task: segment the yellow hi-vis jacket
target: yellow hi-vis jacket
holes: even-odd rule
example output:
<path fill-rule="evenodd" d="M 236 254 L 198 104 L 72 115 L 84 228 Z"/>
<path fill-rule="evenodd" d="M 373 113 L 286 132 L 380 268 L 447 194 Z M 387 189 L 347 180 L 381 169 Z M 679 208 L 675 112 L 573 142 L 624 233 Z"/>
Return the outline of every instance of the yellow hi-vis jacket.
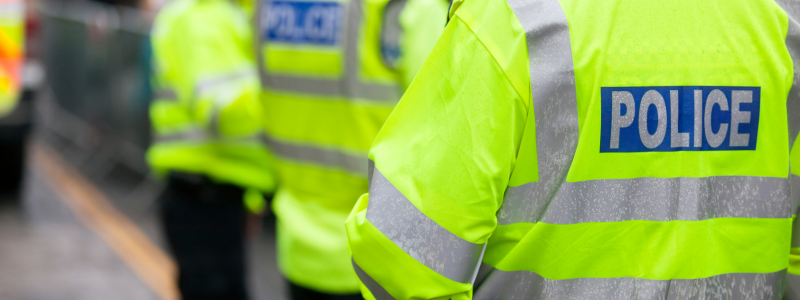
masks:
<path fill-rule="evenodd" d="M 357 293 L 359 289 L 348 251 L 344 222 L 357 197 L 367 191 L 367 152 L 376 134 L 444 29 L 449 2 L 442 0 L 345 0 L 340 1 L 266 0 L 260 1 L 257 13 L 258 53 L 264 90 L 266 141 L 276 157 L 281 186 L 276 194 L 273 208 L 278 220 L 278 262 L 282 273 L 293 283 L 317 291 L 336 294 Z"/>
<path fill-rule="evenodd" d="M 206 175 L 216 182 L 232 184 L 269 193 L 275 189 L 276 181 L 271 171 L 270 154 L 260 140 L 262 129 L 262 109 L 260 101 L 260 85 L 252 45 L 252 34 L 249 19 L 242 10 L 229 0 L 176 0 L 167 4 L 157 16 L 152 33 L 152 42 L 154 53 L 156 96 L 149 110 L 154 133 L 154 142 L 146 155 L 153 169 L 161 175 L 173 170 Z"/>
<path fill-rule="evenodd" d="M 782 299 L 789 257 L 793 213 L 798 209 L 796 183 L 798 151 L 791 148 L 800 130 L 800 94 L 796 64 L 800 62 L 800 2 L 792 0 L 679 0 L 663 1 L 523 0 L 466 0 L 453 2 L 448 26 L 412 84 L 376 138 L 369 155 L 374 164 L 368 195 L 362 196 L 347 222 L 350 249 L 367 298 L 387 299 Z"/>
<path fill-rule="evenodd" d="M 24 2 L 21 0 L 0 0 L 0 117 L 4 116 L 11 112 L 17 104 L 21 89 L 21 70 L 24 60 L 24 53 L 25 15 Z"/>

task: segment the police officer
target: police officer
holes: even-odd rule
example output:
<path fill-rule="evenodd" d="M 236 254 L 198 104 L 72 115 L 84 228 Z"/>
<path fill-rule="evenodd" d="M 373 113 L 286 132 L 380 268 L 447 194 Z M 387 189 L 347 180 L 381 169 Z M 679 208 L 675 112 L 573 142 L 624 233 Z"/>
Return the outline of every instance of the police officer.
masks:
<path fill-rule="evenodd" d="M 343 224 L 357 197 L 367 191 L 367 151 L 374 137 L 444 29 L 448 2 L 441 0 L 389 0 L 367 1 L 357 0 L 335 1 L 266 0 L 259 3 L 258 16 L 259 55 L 264 93 L 266 132 L 266 141 L 277 158 L 277 168 L 282 185 L 276 193 L 273 208 L 277 218 L 278 260 L 280 269 L 290 283 L 290 294 L 293 299 L 351 299 L 361 298 L 348 251 L 346 234 Z"/>
<path fill-rule="evenodd" d="M 372 164 L 369 194 L 361 197 L 346 223 L 354 263 L 369 299 L 779 299 L 783 292 L 797 195 L 790 192 L 790 150 L 800 129 L 796 68 L 800 23 L 787 1 L 758 0 L 710 1 L 455 0 L 444 35 L 374 142 L 369 154 Z"/>
<path fill-rule="evenodd" d="M 157 92 L 150 111 L 155 141 L 147 152 L 149 163 L 157 173 L 167 178 L 167 187 L 161 198 L 163 206 L 162 215 L 168 241 L 179 268 L 178 283 L 183 299 L 246 299 L 244 249 L 245 214 L 243 196 L 248 189 L 250 195 L 273 190 L 276 184 L 269 167 L 270 156 L 259 138 L 262 128 L 259 82 L 252 47 L 252 30 L 246 14 L 230 0 L 177 0 L 169 2 L 156 18 L 152 34 Z"/>

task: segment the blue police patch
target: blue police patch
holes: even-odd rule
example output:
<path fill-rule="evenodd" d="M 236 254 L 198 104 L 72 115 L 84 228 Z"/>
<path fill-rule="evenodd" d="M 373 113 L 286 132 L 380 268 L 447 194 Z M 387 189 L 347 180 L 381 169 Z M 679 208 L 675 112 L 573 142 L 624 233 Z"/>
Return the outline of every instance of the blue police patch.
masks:
<path fill-rule="evenodd" d="M 264 7 L 268 14 L 266 23 L 262 33 L 265 39 L 271 42 L 328 46 L 335 46 L 341 44 L 344 8 L 340 2 L 310 1 L 269 1 Z"/>
<path fill-rule="evenodd" d="M 637 152 L 755 150 L 757 138 L 760 113 L 760 87 L 669 86 L 660 87 L 601 87 L 601 139 L 600 152 Z"/>

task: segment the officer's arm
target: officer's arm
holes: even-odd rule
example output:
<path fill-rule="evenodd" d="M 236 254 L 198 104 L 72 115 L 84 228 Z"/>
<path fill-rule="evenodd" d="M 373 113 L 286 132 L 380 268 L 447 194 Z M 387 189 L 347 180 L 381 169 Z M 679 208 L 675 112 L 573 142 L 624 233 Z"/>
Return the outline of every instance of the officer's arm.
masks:
<path fill-rule="evenodd" d="M 254 139 L 260 129 L 260 117 L 261 109 L 259 99 L 260 88 L 254 56 L 252 52 L 252 37 L 246 16 L 230 4 L 221 2 L 213 11 L 207 9 L 200 13 L 187 14 L 177 21 L 170 33 L 169 63 L 175 74 L 169 77 L 167 83 L 178 96 L 182 104 L 186 106 L 195 122 L 205 129 L 206 134 L 226 140 Z"/>
<path fill-rule="evenodd" d="M 362 291 L 367 298 L 428 299 L 471 299 L 476 272 L 484 254 L 484 246 L 496 227 L 496 212 L 499 207 L 513 167 L 525 123 L 529 115 L 531 96 L 524 36 L 521 26 L 507 20 L 516 20 L 504 1 L 468 0 L 458 10 L 412 84 L 382 129 L 371 149 L 370 193 L 359 200 L 346 224 L 355 268 L 362 283 Z"/>
<path fill-rule="evenodd" d="M 399 16 L 399 23 L 403 33 L 400 38 L 401 56 L 398 62 L 398 68 L 403 86 L 407 88 L 419 70 L 433 48 L 444 29 L 446 24 L 449 4 L 447 0 L 408 0 Z"/>

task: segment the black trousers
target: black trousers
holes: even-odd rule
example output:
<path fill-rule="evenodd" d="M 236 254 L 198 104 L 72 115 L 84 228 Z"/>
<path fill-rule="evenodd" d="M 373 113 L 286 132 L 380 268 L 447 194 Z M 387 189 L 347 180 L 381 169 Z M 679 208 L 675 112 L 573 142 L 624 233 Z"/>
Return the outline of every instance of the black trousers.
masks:
<path fill-rule="evenodd" d="M 290 294 L 290 298 L 293 300 L 362 300 L 364 299 L 361 294 L 344 294 L 346 295 L 328 294 L 319 292 L 299 286 L 293 283 L 289 282 Z"/>
<path fill-rule="evenodd" d="M 186 180 L 186 176 L 179 177 L 171 175 L 166 188 L 160 199 L 162 206 L 161 215 L 168 242 L 178 266 L 178 286 L 184 300 L 247 300 L 245 264 L 245 237 L 246 215 L 243 203 L 243 190 L 237 186 L 215 184 L 202 177 L 188 177 L 193 180 Z"/>

